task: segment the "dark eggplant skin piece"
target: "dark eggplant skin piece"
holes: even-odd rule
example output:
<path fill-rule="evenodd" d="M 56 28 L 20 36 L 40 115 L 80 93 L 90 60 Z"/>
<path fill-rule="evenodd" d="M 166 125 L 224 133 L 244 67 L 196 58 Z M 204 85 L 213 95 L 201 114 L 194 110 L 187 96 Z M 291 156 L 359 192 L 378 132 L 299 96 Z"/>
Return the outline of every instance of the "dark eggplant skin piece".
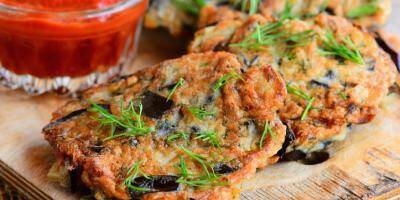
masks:
<path fill-rule="evenodd" d="M 166 192 L 177 191 L 179 188 L 179 183 L 175 183 L 179 178 L 178 176 L 168 175 L 155 175 L 157 176 L 143 177 L 145 176 L 138 177 L 131 181 L 132 185 L 139 188 L 148 189 L 148 191 L 142 191 L 132 189 L 128 189 L 131 197 L 131 199 L 141 199 L 141 198 L 144 194 L 158 192 Z"/>
<path fill-rule="evenodd" d="M 234 172 L 239 169 L 237 166 L 233 167 L 225 163 L 218 163 L 214 165 L 213 169 L 215 173 L 220 174 L 228 174 Z"/>
<path fill-rule="evenodd" d="M 327 89 L 331 88 L 330 87 L 328 84 L 320 82 L 321 81 L 311 80 L 311 85 L 323 87 Z"/>
<path fill-rule="evenodd" d="M 285 124 L 286 128 L 286 131 L 285 140 L 283 144 L 281 149 L 277 152 L 277 154 L 280 158 L 280 160 L 282 160 L 286 152 L 287 147 L 296 139 L 295 133 L 294 132 L 289 125 Z"/>
<path fill-rule="evenodd" d="M 309 154 L 303 159 L 300 162 L 306 165 L 312 165 L 319 164 L 329 159 L 330 156 L 328 152 L 324 151 L 317 151 Z"/>
<path fill-rule="evenodd" d="M 166 111 L 171 109 L 173 105 L 173 102 L 162 96 L 157 94 L 150 91 L 146 91 L 142 96 L 143 96 L 141 102 L 143 106 L 143 114 L 151 118 L 156 119 L 160 119 L 162 116 Z"/>
<path fill-rule="evenodd" d="M 281 160 L 282 161 L 298 161 L 303 164 L 308 165 L 313 165 L 321 163 L 329 159 L 330 157 L 329 153 L 325 151 L 320 151 L 312 152 L 308 154 L 305 153 L 300 150 L 297 150 L 284 154 Z"/>
<path fill-rule="evenodd" d="M 69 189 L 71 193 L 77 193 L 80 195 L 87 195 L 91 194 L 91 190 L 85 185 L 81 179 L 82 172 L 82 168 L 78 167 L 78 168 L 73 169 L 70 171 L 69 172 Z"/>
<path fill-rule="evenodd" d="M 388 45 L 388 44 L 381 36 L 377 31 L 375 34 L 375 39 L 378 44 L 385 52 L 389 54 L 392 60 L 395 64 L 398 71 L 400 74 L 400 57 L 399 52 L 397 52 Z"/>
<path fill-rule="evenodd" d="M 44 131 L 48 130 L 55 126 L 59 124 L 70 120 L 83 114 L 87 112 L 89 110 L 86 108 L 82 109 L 80 109 L 72 112 L 68 114 L 67 115 L 55 120 L 44 127 L 43 130 Z M 99 104 L 99 106 L 100 106 L 107 110 L 110 110 L 110 106 L 107 104 Z"/>
<path fill-rule="evenodd" d="M 280 161 L 296 161 L 304 159 L 307 155 L 307 154 L 300 150 L 295 150 L 293 151 L 292 151 L 288 153 L 284 153 L 281 157 Z"/>

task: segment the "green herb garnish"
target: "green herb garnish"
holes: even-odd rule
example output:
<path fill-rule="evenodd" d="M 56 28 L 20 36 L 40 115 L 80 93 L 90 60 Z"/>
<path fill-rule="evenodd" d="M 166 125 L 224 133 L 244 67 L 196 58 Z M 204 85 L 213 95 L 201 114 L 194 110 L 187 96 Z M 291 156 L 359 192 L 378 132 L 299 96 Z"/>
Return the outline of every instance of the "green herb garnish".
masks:
<path fill-rule="evenodd" d="M 167 142 L 171 142 L 181 138 L 182 139 L 187 142 L 189 139 L 189 134 L 185 132 L 181 131 L 179 131 L 167 137 Z"/>
<path fill-rule="evenodd" d="M 306 118 L 309 112 L 312 108 L 312 103 L 313 103 L 315 99 L 313 96 L 307 103 L 306 107 L 303 112 L 300 119 L 302 120 L 300 121 L 304 121 Z"/>
<path fill-rule="evenodd" d="M 222 177 L 221 176 L 214 174 L 211 177 L 209 176 L 187 177 L 189 178 L 180 177 L 176 182 L 194 187 L 204 187 L 219 186 L 223 186 L 228 184 L 228 182 L 222 182 L 218 180 Z"/>
<path fill-rule="evenodd" d="M 346 95 L 344 91 L 341 91 L 337 94 L 344 100 L 348 100 L 348 96 Z"/>
<path fill-rule="evenodd" d="M 219 148 L 221 148 L 218 138 L 215 132 L 213 131 L 206 131 L 202 132 L 199 132 L 197 137 L 194 138 L 196 139 L 200 139 L 205 142 L 209 142 L 212 146 Z"/>
<path fill-rule="evenodd" d="M 183 11 L 193 15 L 198 16 L 202 7 L 206 5 L 206 4 L 205 0 L 172 0 L 173 5 L 179 9 Z"/>
<path fill-rule="evenodd" d="M 350 60 L 358 64 L 364 64 L 364 61 L 362 56 L 359 50 L 357 50 L 354 44 L 350 39 L 348 36 L 344 38 L 343 43 L 343 44 L 339 43 L 334 37 L 333 33 L 329 30 L 326 34 L 326 38 L 321 42 L 323 42 L 323 46 L 322 55 L 329 56 L 337 56 L 346 59 Z"/>
<path fill-rule="evenodd" d="M 241 11 L 244 12 L 248 9 L 248 13 L 249 15 L 253 15 L 253 14 L 257 13 L 259 4 L 260 4 L 260 0 L 242 0 L 241 3 Z"/>
<path fill-rule="evenodd" d="M 296 16 L 292 15 L 292 11 L 293 5 L 287 0 L 286 1 L 284 6 L 284 10 L 279 14 L 278 15 L 280 20 L 292 19 L 295 18 L 295 17 Z"/>
<path fill-rule="evenodd" d="M 182 156 L 180 156 L 180 162 L 178 166 L 179 171 L 180 169 L 180 173 L 182 176 L 175 182 L 182 184 L 188 185 L 194 187 L 208 187 L 218 185 L 218 186 L 222 186 L 228 184 L 227 182 L 223 182 L 219 181 L 220 177 L 221 177 L 212 170 L 210 171 L 206 168 L 210 167 L 212 169 L 210 165 L 211 164 L 206 163 L 205 158 L 202 156 L 198 154 L 194 153 L 187 149 L 183 147 L 181 147 L 182 150 L 194 160 L 198 162 L 202 167 L 206 174 L 207 175 L 198 176 L 194 176 L 190 174 L 187 168 L 187 166 Z"/>
<path fill-rule="evenodd" d="M 265 47 L 283 44 L 288 48 L 292 48 L 305 45 L 310 42 L 315 34 L 313 30 L 309 30 L 300 32 L 291 33 L 286 31 L 282 29 L 284 23 L 281 19 L 280 21 L 269 23 L 262 25 L 257 24 L 254 32 L 247 36 L 239 43 L 230 44 L 230 46 L 235 46 L 247 49 L 254 50 L 261 50 L 261 47 Z"/>
<path fill-rule="evenodd" d="M 182 146 L 179 148 L 185 153 L 192 159 L 196 161 L 202 166 L 203 170 L 209 178 L 213 172 L 213 169 L 210 173 L 209 168 L 210 166 L 206 161 L 205 157 L 199 154 L 197 154 Z"/>
<path fill-rule="evenodd" d="M 214 116 L 216 113 L 215 109 L 214 111 L 207 111 L 204 109 L 200 107 L 190 106 L 186 108 L 188 108 L 188 109 L 197 119 L 204 120 L 205 117 L 208 116 Z"/>
<path fill-rule="evenodd" d="M 173 94 L 174 94 L 178 87 L 181 87 L 184 83 L 185 82 L 183 78 L 179 78 L 178 82 L 174 85 L 174 86 L 169 92 L 167 98 L 167 100 L 170 100 Z"/>
<path fill-rule="evenodd" d="M 270 135 L 275 141 L 276 139 L 276 135 L 268 123 L 269 122 L 265 122 L 264 130 L 263 131 L 259 144 L 259 148 L 261 149 L 263 147 L 264 143 L 265 140 L 267 135 Z"/>
<path fill-rule="evenodd" d="M 288 83 L 286 86 L 289 94 L 292 94 L 301 98 L 307 101 L 307 103 L 306 107 L 303 112 L 300 119 L 303 121 L 304 120 L 305 120 L 308 114 L 312 107 L 312 103 L 316 100 L 315 99 L 314 97 L 310 97 L 309 95 L 299 88 L 292 86 Z"/>
<path fill-rule="evenodd" d="M 89 111 L 97 113 L 101 116 L 94 119 L 100 123 L 100 127 L 109 126 L 111 131 L 110 136 L 103 140 L 109 140 L 121 137 L 129 137 L 142 136 L 146 135 L 154 130 L 153 128 L 147 127 L 141 119 L 143 106 L 140 102 L 138 106 L 138 111 L 135 110 L 134 104 L 132 100 L 131 100 L 127 108 L 124 108 L 122 100 L 120 106 L 120 116 L 113 115 L 110 112 L 99 105 L 93 102 L 89 101 L 92 107 Z M 116 129 L 124 129 L 124 133 L 116 134 Z"/>
<path fill-rule="evenodd" d="M 180 155 L 179 158 L 180 156 L 180 162 L 178 166 L 178 168 L 180 171 L 183 178 L 186 178 L 190 176 L 188 175 L 190 175 L 185 162 L 183 156 Z"/>
<path fill-rule="evenodd" d="M 376 1 L 370 3 L 362 5 L 351 10 L 346 14 L 346 17 L 351 18 L 358 18 L 366 16 L 369 16 L 374 14 L 379 10 L 379 6 L 377 5 Z"/>
<path fill-rule="evenodd" d="M 289 94 L 293 94 L 305 100 L 309 101 L 312 98 L 302 90 L 299 88 L 295 87 L 288 83 L 287 86 L 287 90 Z"/>
<path fill-rule="evenodd" d="M 140 162 L 136 162 L 128 171 L 127 174 L 129 175 L 124 181 L 124 185 L 129 189 L 135 190 L 136 191 L 140 191 L 144 192 L 151 191 L 151 189 L 142 187 L 139 187 L 132 185 L 132 183 L 137 177 L 141 175 L 147 179 L 149 179 L 149 177 L 139 169 Z"/>
<path fill-rule="evenodd" d="M 233 71 L 231 72 L 230 72 L 224 75 L 220 78 L 218 79 L 213 88 L 215 92 L 216 91 L 218 90 L 222 87 L 227 83 L 230 81 L 238 79 L 242 79 L 240 75 L 237 72 Z"/>

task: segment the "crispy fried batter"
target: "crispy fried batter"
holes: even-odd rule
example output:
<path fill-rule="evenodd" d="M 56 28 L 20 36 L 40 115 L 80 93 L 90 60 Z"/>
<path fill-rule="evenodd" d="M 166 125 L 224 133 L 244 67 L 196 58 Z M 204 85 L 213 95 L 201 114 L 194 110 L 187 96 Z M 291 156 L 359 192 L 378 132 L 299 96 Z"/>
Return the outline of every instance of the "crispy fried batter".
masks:
<path fill-rule="evenodd" d="M 141 171 L 151 177 L 171 175 L 179 177 L 183 174 L 177 167 L 182 155 L 189 171 L 194 177 L 204 175 L 205 172 L 200 163 L 194 160 L 182 150 L 181 146 L 203 156 L 211 167 L 221 166 L 228 167 L 229 171 L 221 172 L 218 182 L 228 184 L 221 186 L 210 184 L 203 188 L 180 184 L 178 191 L 149 193 L 144 195 L 143 199 L 189 199 L 231 199 L 238 194 L 234 185 L 254 175 L 257 169 L 262 168 L 277 161 L 276 154 L 284 141 L 286 128 L 278 117 L 277 112 L 283 105 L 286 94 L 285 84 L 280 75 L 267 65 L 243 71 L 235 55 L 219 52 L 221 53 L 191 54 L 178 59 L 166 61 L 154 67 L 116 81 L 88 90 L 84 95 L 85 100 L 72 102 L 55 112 L 52 122 L 43 129 L 44 136 L 54 149 L 60 161 L 70 169 L 81 168 L 81 180 L 92 190 L 101 191 L 96 195 L 121 199 L 134 198 L 132 191 L 123 184 L 128 175 L 128 169 L 134 164 L 139 162 Z M 92 111 L 88 99 L 96 102 L 116 116 L 121 116 L 121 103 L 127 106 L 130 100 L 141 101 L 144 109 L 141 118 L 147 127 L 151 127 L 155 130 L 143 136 L 123 137 L 105 141 L 111 130 L 109 126 L 99 126 L 97 119 L 102 116 Z M 209 141 L 196 138 L 203 132 L 215 132 L 219 146 L 212 145 Z M 190 106 L 197 106 L 214 113 L 200 119 L 189 110 Z M 188 133 L 189 141 L 179 138 L 174 141 L 168 141 L 168 137 L 179 132 Z M 175 89 L 170 101 L 165 100 L 181 77 L 185 82 Z M 216 88 L 217 83 L 231 73 L 237 74 L 236 78 L 226 79 L 220 88 Z M 118 126 L 115 134 L 123 134 L 125 130 Z M 154 118 L 147 116 L 151 111 L 159 112 Z M 265 127 L 270 127 L 273 133 L 266 131 Z M 259 143 L 264 132 L 265 140 Z M 159 111 L 159 107 L 168 109 Z M 164 108 L 161 104 L 168 104 Z"/>
<path fill-rule="evenodd" d="M 278 17 L 284 12 L 285 7 L 289 6 L 291 15 L 301 18 L 306 18 L 315 16 L 325 11 L 333 15 L 345 17 L 357 25 L 371 29 L 379 28 L 385 24 L 391 12 L 391 0 L 378 0 L 374 1 L 368 0 L 261 0 L 259 5 L 258 12 L 266 17 Z M 203 28 L 225 20 L 233 20 L 244 19 L 248 17 L 246 12 L 242 12 L 237 1 L 231 0 L 222 4 L 217 0 L 213 0 L 207 1 L 207 5 L 201 9 L 198 16 L 192 15 L 176 7 L 172 0 L 157 0 L 153 1 L 145 18 L 145 26 L 149 28 L 164 27 L 168 28 L 173 35 L 178 35 L 185 31 L 186 27 Z M 366 10 L 366 6 L 372 6 L 375 10 L 371 13 L 361 15 L 356 17 L 351 15 L 354 10 L 360 8 Z"/>
<path fill-rule="evenodd" d="M 303 31 L 314 30 L 314 35 L 305 45 L 289 48 L 287 43 L 278 43 L 255 49 L 251 49 L 231 44 L 238 44 L 255 31 L 257 24 L 263 25 L 274 22 L 274 20 L 265 18 L 260 15 L 255 15 L 246 20 L 238 20 L 229 23 L 225 21 L 198 31 L 195 38 L 189 48 L 189 52 L 202 52 L 215 50 L 215 46 L 225 46 L 221 49 L 237 54 L 243 66 L 253 66 L 270 64 L 282 74 L 286 82 L 299 89 L 315 99 L 312 103 L 309 111 L 304 119 L 301 118 L 308 104 L 307 100 L 292 94 L 285 100 L 285 107 L 279 111 L 280 116 L 293 130 L 297 137 L 296 141 L 292 144 L 291 149 L 300 149 L 306 151 L 313 151 L 321 147 L 322 142 L 344 138 L 347 124 L 357 124 L 370 122 L 374 117 L 377 111 L 379 102 L 387 93 L 389 87 L 394 83 L 395 67 L 389 56 L 379 48 L 373 37 L 359 29 L 343 18 L 322 14 L 307 20 L 286 20 L 280 32 L 298 33 Z M 359 64 L 339 57 L 322 55 L 323 42 L 328 32 L 333 32 L 334 38 L 339 41 L 343 41 L 348 37 L 360 52 L 365 63 Z M 238 29 L 238 24 L 242 24 Z"/>

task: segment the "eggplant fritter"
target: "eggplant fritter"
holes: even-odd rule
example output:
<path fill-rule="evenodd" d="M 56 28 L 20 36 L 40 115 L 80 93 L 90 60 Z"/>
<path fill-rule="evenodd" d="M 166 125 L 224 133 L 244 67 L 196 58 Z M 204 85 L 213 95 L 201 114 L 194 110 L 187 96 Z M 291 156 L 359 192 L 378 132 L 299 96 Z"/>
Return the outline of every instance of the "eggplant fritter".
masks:
<path fill-rule="evenodd" d="M 223 21 L 214 26 L 207 27 L 197 32 L 189 48 L 189 52 L 204 52 L 216 50 L 225 50 L 239 56 L 242 65 L 251 69 L 255 67 L 270 64 L 281 74 L 287 83 L 287 89 L 290 94 L 286 100 L 284 108 L 279 111 L 280 118 L 295 132 L 296 139 L 289 148 L 288 151 L 295 149 L 310 152 L 324 147 L 324 145 L 332 141 L 344 138 L 346 131 L 346 126 L 370 122 L 376 114 L 379 103 L 387 93 L 389 87 L 393 84 L 395 73 L 395 67 L 389 56 L 378 46 L 373 37 L 354 26 L 344 18 L 321 14 L 307 20 L 292 19 L 288 18 L 277 20 L 265 18 L 260 15 L 255 15 L 244 21 L 240 20 Z"/>
<path fill-rule="evenodd" d="M 139 199 L 231 199 L 238 195 L 235 185 L 243 180 L 253 176 L 257 169 L 276 162 L 278 158 L 277 153 L 281 148 L 285 138 L 286 128 L 279 119 L 277 110 L 281 109 L 287 94 L 284 81 L 269 65 L 243 70 L 235 55 L 221 52 L 214 53 L 210 52 L 203 54 L 190 54 L 177 59 L 167 61 L 148 69 L 91 89 L 84 93 L 83 100 L 70 102 L 53 114 L 53 119 L 43 130 L 44 136 L 54 149 L 60 163 L 70 170 L 79 169 L 81 182 L 96 192 L 95 198 Z"/>
<path fill-rule="evenodd" d="M 185 31 L 184 29 L 188 27 L 196 28 L 202 28 L 208 25 L 212 25 L 223 20 L 231 19 L 246 18 L 250 12 L 251 3 L 257 3 L 255 11 L 267 17 L 278 17 L 283 13 L 289 11 L 294 16 L 301 18 L 306 18 L 315 16 L 325 11 L 333 15 L 345 17 L 358 25 L 371 29 L 375 29 L 385 24 L 391 12 L 391 0 L 269 0 L 251 1 L 223 0 L 207 0 L 203 1 L 191 0 L 154 0 L 151 4 L 145 19 L 145 26 L 150 28 L 163 27 L 168 28 L 171 34 L 178 35 Z"/>
<path fill-rule="evenodd" d="M 261 4 L 259 9 L 262 14 L 266 16 L 270 15 L 275 16 L 280 13 L 284 12 L 286 4 L 289 3 L 291 8 L 292 15 L 293 15 L 305 18 L 314 16 L 324 11 L 326 11 L 333 15 L 345 17 L 358 25 L 369 28 L 373 28 L 380 27 L 385 24 L 391 12 L 391 0 L 289 0 L 285 1 L 279 0 L 264 0 Z"/>

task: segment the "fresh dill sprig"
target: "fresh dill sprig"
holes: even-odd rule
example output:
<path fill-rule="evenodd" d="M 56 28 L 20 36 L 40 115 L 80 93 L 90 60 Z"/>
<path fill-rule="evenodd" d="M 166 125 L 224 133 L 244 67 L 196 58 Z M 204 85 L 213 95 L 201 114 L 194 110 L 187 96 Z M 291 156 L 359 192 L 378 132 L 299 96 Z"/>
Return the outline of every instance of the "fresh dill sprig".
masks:
<path fill-rule="evenodd" d="M 220 78 L 218 79 L 213 88 L 214 91 L 217 91 L 226 84 L 230 81 L 238 79 L 242 79 L 242 78 L 237 72 L 233 71 L 230 72 L 224 75 Z"/>
<path fill-rule="evenodd" d="M 206 4 L 205 0 L 172 0 L 173 5 L 179 9 L 185 12 L 193 15 L 198 16 L 202 7 L 206 5 Z"/>
<path fill-rule="evenodd" d="M 350 10 L 351 11 L 347 12 L 346 17 L 351 18 L 358 18 L 372 15 L 376 13 L 379 9 L 379 7 L 376 2 L 377 1 L 375 1 L 362 5 Z"/>
<path fill-rule="evenodd" d="M 204 120 L 205 117 L 208 116 L 213 116 L 217 113 L 216 112 L 215 110 L 211 111 L 207 111 L 203 108 L 194 106 L 189 106 L 187 107 L 188 109 L 197 119 Z"/>
<path fill-rule="evenodd" d="M 300 121 L 304 121 L 306 118 L 309 112 L 312 108 L 312 104 L 315 100 L 315 99 L 313 96 L 307 103 L 306 107 L 303 112 L 300 119 L 302 120 Z"/>
<path fill-rule="evenodd" d="M 143 107 L 140 102 L 138 106 L 138 111 L 135 110 L 134 104 L 132 100 L 131 100 L 127 108 L 124 108 L 122 100 L 120 106 L 120 116 L 114 115 L 107 110 L 95 103 L 91 101 L 89 101 L 92 107 L 89 111 L 97 113 L 101 116 L 94 119 L 100 123 L 100 127 L 109 126 L 111 131 L 110 136 L 103 140 L 109 140 L 121 137 L 126 137 L 143 136 L 153 131 L 153 128 L 147 127 L 141 118 L 142 114 Z M 124 133 L 117 134 L 115 133 L 117 128 L 124 129 Z"/>
<path fill-rule="evenodd" d="M 292 11 L 293 5 L 287 0 L 286 1 L 284 6 L 284 10 L 280 13 L 278 15 L 280 20 L 292 19 L 295 18 L 295 17 L 296 16 L 292 15 Z"/>
<path fill-rule="evenodd" d="M 337 56 L 346 59 L 350 60 L 358 64 L 364 64 L 364 61 L 362 56 L 360 52 L 355 46 L 354 44 L 348 36 L 343 39 L 343 44 L 339 43 L 335 38 L 332 32 L 329 30 L 326 34 L 326 38 L 322 40 L 323 44 L 322 55 L 329 56 Z"/>
<path fill-rule="evenodd" d="M 344 100 L 348 100 L 348 98 L 347 93 L 346 95 L 344 91 L 340 91 L 339 93 L 338 91 L 338 95 Z"/>
<path fill-rule="evenodd" d="M 181 77 L 171 90 L 169 92 L 167 98 L 167 100 L 170 100 L 173 94 L 174 94 L 178 87 L 181 87 L 184 83 L 185 82 L 183 78 Z"/>
<path fill-rule="evenodd" d="M 270 135 L 275 141 L 276 139 L 276 135 L 274 131 L 272 129 L 268 123 L 269 122 L 265 122 L 264 128 L 259 144 L 259 148 L 261 149 L 263 147 L 264 143 L 265 140 L 267 135 Z"/>
<path fill-rule="evenodd" d="M 167 142 L 171 142 L 181 138 L 182 139 L 186 142 L 189 140 L 189 134 L 185 132 L 181 131 L 177 131 L 177 132 L 167 137 Z"/>
<path fill-rule="evenodd" d="M 212 169 L 210 172 L 209 168 L 213 169 L 210 166 L 206 161 L 205 157 L 199 154 L 197 154 L 182 146 L 179 148 L 185 153 L 192 159 L 196 161 L 202 166 L 203 170 L 209 178 L 210 176 L 211 178 L 211 174 L 214 173 Z"/>
<path fill-rule="evenodd" d="M 194 187 L 204 187 L 219 186 L 223 186 L 228 184 L 228 182 L 224 181 L 219 181 L 221 177 L 222 176 L 216 175 L 218 174 L 214 174 L 210 177 L 208 176 L 190 177 L 187 178 L 181 177 L 175 182 L 182 184 L 188 185 Z"/>
<path fill-rule="evenodd" d="M 289 83 L 287 83 L 286 88 L 287 86 L 287 90 L 289 94 L 293 94 L 303 99 L 308 101 L 311 100 L 311 97 L 302 90 L 299 88 L 293 86 Z"/>
<path fill-rule="evenodd" d="M 186 178 L 190 176 L 188 175 L 190 175 L 185 162 L 183 156 L 180 155 L 179 158 L 180 156 L 180 162 L 178 166 L 178 168 L 180 171 L 183 178 Z"/>
<path fill-rule="evenodd" d="M 241 0 L 241 9 L 242 12 L 245 12 L 247 9 L 248 7 L 248 13 L 249 15 L 253 15 L 253 14 L 257 13 L 259 4 L 260 4 L 260 0 Z M 237 5 L 240 1 L 236 1 L 238 2 L 236 3 Z"/>
<path fill-rule="evenodd" d="M 199 132 L 197 137 L 195 137 L 195 139 L 199 139 L 205 142 L 209 142 L 212 146 L 219 148 L 221 148 L 221 146 L 217 136 L 215 132 L 213 131 L 205 131 L 203 132 Z"/>
<path fill-rule="evenodd" d="M 304 121 L 306 118 L 309 112 L 312 108 L 312 105 L 315 100 L 315 98 L 310 96 L 302 90 L 301 89 L 290 85 L 290 83 L 287 83 L 286 87 L 289 94 L 292 94 L 301 98 L 307 101 L 307 104 L 301 116 L 301 121 Z"/>
<path fill-rule="evenodd" d="M 298 32 L 291 34 L 286 38 L 285 37 L 284 41 L 287 45 L 288 48 L 292 48 L 296 47 L 303 46 L 307 45 L 312 39 L 315 34 L 316 33 L 312 30 L 305 30 L 307 31 Z"/>
<path fill-rule="evenodd" d="M 241 42 L 237 43 L 230 44 L 230 46 L 234 46 L 252 50 L 261 50 L 261 47 L 265 47 L 283 44 L 290 49 L 296 47 L 303 46 L 309 43 L 313 38 L 315 34 L 313 30 L 309 30 L 298 32 L 292 33 L 282 29 L 283 25 L 284 25 L 284 21 L 280 20 L 280 21 L 268 23 L 264 25 L 256 24 L 255 30 L 249 35 L 244 38 Z"/>
<path fill-rule="evenodd" d="M 203 169 L 206 173 L 206 175 L 196 176 L 192 176 L 194 175 L 190 174 L 186 164 L 183 157 L 181 155 L 180 158 L 180 162 L 178 166 L 178 168 L 180 171 L 181 176 L 176 182 L 178 183 L 187 185 L 193 187 L 204 187 L 217 186 L 215 185 L 222 186 L 228 184 L 227 182 L 223 182 L 218 180 L 222 177 L 212 171 L 204 170 L 203 164 L 204 165 L 208 165 L 208 167 L 210 167 L 208 163 L 206 163 L 204 157 L 198 154 L 196 154 L 187 149 L 183 147 L 180 148 L 187 154 L 187 155 L 198 162 L 202 165 Z"/>
<path fill-rule="evenodd" d="M 146 178 L 149 179 L 148 175 L 147 175 L 140 170 L 139 167 L 141 163 L 142 162 L 137 162 L 131 166 L 127 173 L 129 175 L 124 181 L 124 185 L 129 189 L 137 191 L 141 191 L 144 192 L 151 191 L 151 189 L 142 187 L 139 187 L 132 185 L 132 183 L 137 177 L 141 175 Z"/>

